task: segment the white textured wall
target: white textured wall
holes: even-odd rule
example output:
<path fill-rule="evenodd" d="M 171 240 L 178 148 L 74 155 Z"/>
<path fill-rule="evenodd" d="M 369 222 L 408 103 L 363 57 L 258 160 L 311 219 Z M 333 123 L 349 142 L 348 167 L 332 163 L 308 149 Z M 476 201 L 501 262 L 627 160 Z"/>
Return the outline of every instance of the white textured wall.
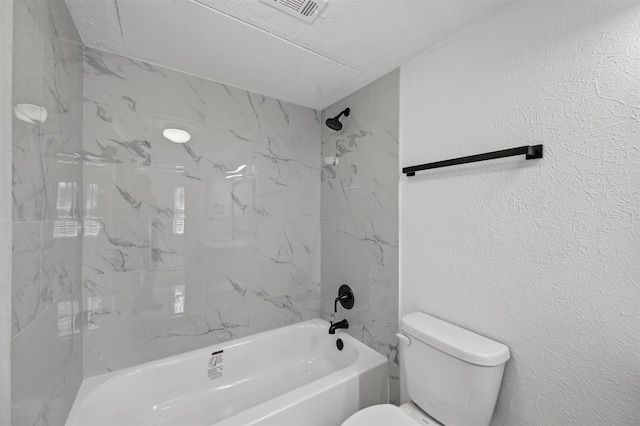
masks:
<path fill-rule="evenodd" d="M 559 425 L 640 424 L 640 2 L 519 2 L 417 57 L 401 68 L 400 164 L 405 166 L 527 144 L 545 143 L 545 158 L 535 161 L 513 158 L 420 173 L 412 178 L 400 179 L 400 267 L 401 315 L 419 309 L 507 344 L 512 350 L 493 425 Z"/>

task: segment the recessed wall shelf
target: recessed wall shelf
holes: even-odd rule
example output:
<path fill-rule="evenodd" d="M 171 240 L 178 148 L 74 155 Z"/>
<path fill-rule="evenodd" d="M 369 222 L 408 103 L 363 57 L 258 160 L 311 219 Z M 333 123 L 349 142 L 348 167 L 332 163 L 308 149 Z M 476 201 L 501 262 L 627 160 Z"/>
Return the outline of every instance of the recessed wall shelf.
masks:
<path fill-rule="evenodd" d="M 419 171 L 456 165 L 488 160 L 520 155 L 525 155 L 527 160 L 542 158 L 543 156 L 543 145 L 535 145 L 531 146 L 525 146 L 503 150 L 469 156 L 412 166 L 403 168 L 401 173 L 405 173 L 408 176 L 414 176 L 417 171 Z"/>

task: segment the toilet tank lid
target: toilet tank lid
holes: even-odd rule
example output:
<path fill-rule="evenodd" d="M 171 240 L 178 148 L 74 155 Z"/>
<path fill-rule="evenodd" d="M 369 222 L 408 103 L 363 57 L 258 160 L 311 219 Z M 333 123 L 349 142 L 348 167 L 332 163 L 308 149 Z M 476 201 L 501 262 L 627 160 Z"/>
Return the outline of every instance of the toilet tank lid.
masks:
<path fill-rule="evenodd" d="M 401 326 L 402 331 L 427 344 L 461 360 L 480 366 L 495 366 L 506 362 L 510 357 L 509 348 L 505 345 L 421 312 L 414 312 L 403 317 Z"/>

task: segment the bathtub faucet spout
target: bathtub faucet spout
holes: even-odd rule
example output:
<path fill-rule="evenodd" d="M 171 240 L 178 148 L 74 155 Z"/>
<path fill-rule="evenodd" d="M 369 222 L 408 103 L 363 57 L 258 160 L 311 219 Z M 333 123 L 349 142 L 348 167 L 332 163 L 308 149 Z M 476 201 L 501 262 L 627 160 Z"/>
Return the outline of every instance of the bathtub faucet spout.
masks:
<path fill-rule="evenodd" d="M 335 334 L 335 330 L 338 329 L 348 329 L 349 325 L 347 320 L 345 318 L 344 320 L 334 323 L 332 322 L 329 328 L 329 334 Z"/>

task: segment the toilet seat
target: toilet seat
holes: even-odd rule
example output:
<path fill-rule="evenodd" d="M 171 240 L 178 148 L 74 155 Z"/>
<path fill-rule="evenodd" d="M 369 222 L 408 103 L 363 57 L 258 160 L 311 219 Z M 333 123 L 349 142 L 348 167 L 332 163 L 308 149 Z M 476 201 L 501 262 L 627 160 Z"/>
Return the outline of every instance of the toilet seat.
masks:
<path fill-rule="evenodd" d="M 348 418 L 341 426 L 415 426 L 420 424 L 399 407 L 389 404 L 381 404 L 372 406 L 359 411 Z"/>

